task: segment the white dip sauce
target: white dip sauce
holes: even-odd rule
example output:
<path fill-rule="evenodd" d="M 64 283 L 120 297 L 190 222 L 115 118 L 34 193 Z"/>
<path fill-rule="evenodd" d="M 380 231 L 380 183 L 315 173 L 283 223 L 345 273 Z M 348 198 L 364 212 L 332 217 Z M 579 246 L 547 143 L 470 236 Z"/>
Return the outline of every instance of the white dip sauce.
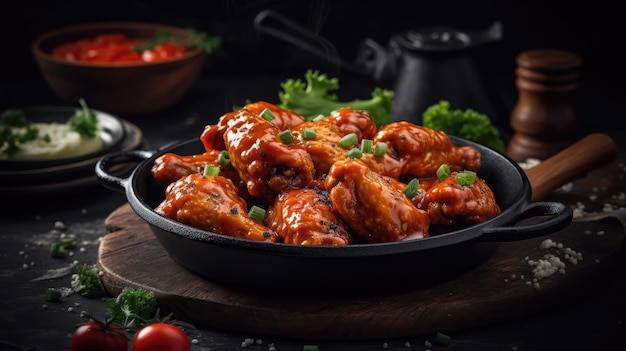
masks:
<path fill-rule="evenodd" d="M 16 153 L 10 156 L 4 153 L 0 152 L 0 160 L 23 161 L 44 161 L 75 157 L 98 151 L 103 147 L 103 140 L 98 136 L 90 138 L 81 135 L 77 132 L 70 130 L 68 124 L 54 123 L 32 123 L 33 126 L 38 129 L 38 138 L 20 145 L 20 150 Z M 49 141 L 44 140 L 45 135 L 49 135 Z"/>

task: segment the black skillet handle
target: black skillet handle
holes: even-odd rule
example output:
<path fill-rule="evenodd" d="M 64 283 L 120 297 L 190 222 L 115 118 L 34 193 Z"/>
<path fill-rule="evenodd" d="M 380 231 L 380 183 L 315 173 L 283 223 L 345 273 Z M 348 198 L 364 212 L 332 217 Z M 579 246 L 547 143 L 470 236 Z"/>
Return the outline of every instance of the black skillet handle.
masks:
<path fill-rule="evenodd" d="M 516 241 L 542 236 L 556 232 L 565 228 L 570 224 L 573 218 L 573 209 L 568 205 L 557 202 L 531 202 L 518 217 L 513 225 L 505 227 L 487 227 L 483 229 L 483 234 L 482 239 L 488 241 L 497 241 L 501 242 Z M 529 224 L 519 223 L 526 219 L 534 218 L 535 217 L 539 219 L 537 222 L 533 221 Z"/>
<path fill-rule="evenodd" d="M 108 154 L 103 157 L 96 163 L 95 172 L 99 182 L 105 187 L 112 190 L 124 193 L 125 191 L 125 185 L 130 177 L 123 177 L 113 174 L 114 169 L 122 167 L 131 163 L 145 160 L 153 156 L 156 151 L 136 150 Z"/>

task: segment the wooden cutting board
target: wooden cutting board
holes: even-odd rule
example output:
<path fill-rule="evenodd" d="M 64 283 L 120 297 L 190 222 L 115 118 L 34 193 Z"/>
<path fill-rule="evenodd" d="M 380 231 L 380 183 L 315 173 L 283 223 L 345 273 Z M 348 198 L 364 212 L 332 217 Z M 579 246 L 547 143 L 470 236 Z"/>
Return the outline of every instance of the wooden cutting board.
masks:
<path fill-rule="evenodd" d="M 129 205 L 124 205 L 110 214 L 105 223 L 107 233 L 100 245 L 97 262 L 103 273 L 103 283 L 111 294 L 116 295 L 126 286 L 153 290 L 157 296 L 159 305 L 164 312 L 173 312 L 176 318 L 198 325 L 256 335 L 319 340 L 364 340 L 416 336 L 479 327 L 536 313 L 568 303 L 596 289 L 610 278 L 610 273 L 623 255 L 624 226 L 614 218 L 590 221 L 575 221 L 565 229 L 545 237 L 504 243 L 483 263 L 465 274 L 443 283 L 428 285 L 408 291 L 390 291 L 385 294 L 330 298 L 303 297 L 296 295 L 267 294 L 260 291 L 243 291 L 221 286 L 196 275 L 180 266 L 169 257 L 143 220 L 136 216 Z M 566 265 L 565 274 L 558 273 L 540 280 L 538 289 L 531 284 L 533 275 L 528 260 L 537 260 L 549 253 L 557 254 Z M 559 253 L 539 247 L 544 239 L 550 239 L 583 254 L 583 260 L 574 264 L 564 258 L 564 248 Z M 610 182 L 610 178 L 593 174 L 577 184 L 584 194 L 565 194 L 565 199 L 574 203 L 587 198 L 597 179 Z"/>

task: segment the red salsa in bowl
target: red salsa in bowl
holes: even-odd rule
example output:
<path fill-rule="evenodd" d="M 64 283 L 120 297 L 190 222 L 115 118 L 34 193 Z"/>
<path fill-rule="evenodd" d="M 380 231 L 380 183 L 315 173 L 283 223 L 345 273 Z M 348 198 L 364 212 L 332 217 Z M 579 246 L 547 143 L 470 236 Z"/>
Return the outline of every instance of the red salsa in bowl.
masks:
<path fill-rule="evenodd" d="M 180 57 L 186 54 L 188 51 L 187 47 L 180 42 L 176 43 L 172 38 L 164 38 L 160 40 L 156 37 L 151 39 L 143 38 L 132 38 L 125 34 L 120 32 L 112 32 L 96 35 L 98 36 L 63 43 L 53 48 L 51 55 L 56 58 L 73 62 L 108 63 L 156 62 L 162 60 Z"/>

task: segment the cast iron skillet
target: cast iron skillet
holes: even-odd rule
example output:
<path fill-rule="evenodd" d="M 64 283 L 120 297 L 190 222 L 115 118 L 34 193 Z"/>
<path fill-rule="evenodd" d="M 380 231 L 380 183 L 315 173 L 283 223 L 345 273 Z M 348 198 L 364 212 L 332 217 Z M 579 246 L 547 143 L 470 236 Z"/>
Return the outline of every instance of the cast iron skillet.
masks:
<path fill-rule="evenodd" d="M 601 134 L 590 136 L 564 152 L 569 160 L 560 163 L 558 155 L 541 163 L 548 164 L 548 169 L 539 168 L 534 177 L 542 182 L 531 187 L 527 174 L 511 159 L 486 147 L 467 140 L 450 136 L 456 145 L 472 145 L 482 153 L 482 167 L 478 174 L 491 187 L 502 210 L 500 214 L 482 223 L 460 230 L 427 238 L 401 242 L 355 245 L 340 247 L 318 246 L 301 246 L 277 243 L 263 243 L 212 233 L 185 225 L 159 215 L 153 210 L 164 197 L 164 188 L 156 184 L 151 175 L 151 168 L 156 158 L 168 152 L 185 155 L 205 152 L 198 138 L 184 141 L 157 151 L 138 150 L 106 155 L 96 165 L 96 174 L 101 184 L 109 189 L 125 193 L 131 208 L 147 223 L 166 252 L 179 264 L 215 283 L 255 291 L 274 291 L 344 292 L 351 293 L 413 287 L 417 285 L 432 284 L 475 267 L 486 260 L 502 242 L 522 240 L 546 235 L 561 230 L 571 223 L 573 212 L 569 206 L 559 202 L 535 201 L 532 195 L 536 185 L 544 196 L 591 166 L 607 160 L 607 156 L 614 156 L 615 147 L 611 139 Z M 109 172 L 117 164 L 131 161 L 140 162 L 128 177 L 118 176 Z M 557 168 L 552 160 L 561 165 Z M 589 149 L 590 144 L 596 149 Z"/>

